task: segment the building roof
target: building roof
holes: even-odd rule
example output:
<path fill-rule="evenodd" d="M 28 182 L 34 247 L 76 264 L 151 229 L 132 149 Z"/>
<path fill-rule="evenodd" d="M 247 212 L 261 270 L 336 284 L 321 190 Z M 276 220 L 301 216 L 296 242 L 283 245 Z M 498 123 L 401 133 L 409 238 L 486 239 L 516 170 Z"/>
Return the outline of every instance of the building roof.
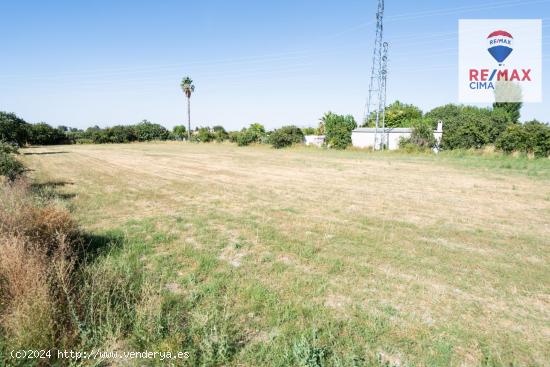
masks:
<path fill-rule="evenodd" d="M 382 128 L 377 128 L 379 129 L 373 128 L 358 128 L 354 130 L 353 131 L 353 132 L 362 133 L 376 133 L 378 130 L 378 134 L 383 132 Z M 411 133 L 413 129 L 411 128 L 386 128 L 385 131 L 387 133 Z"/>

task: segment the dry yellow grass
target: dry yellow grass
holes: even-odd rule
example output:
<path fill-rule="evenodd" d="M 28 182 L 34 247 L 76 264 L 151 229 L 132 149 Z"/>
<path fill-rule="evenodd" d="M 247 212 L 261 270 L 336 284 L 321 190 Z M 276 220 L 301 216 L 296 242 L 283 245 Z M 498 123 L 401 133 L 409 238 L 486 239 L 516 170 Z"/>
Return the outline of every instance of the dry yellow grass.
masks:
<path fill-rule="evenodd" d="M 30 186 L 24 179 L 0 186 L 0 330 L 2 338 L 0 348 L 16 349 L 33 347 L 39 349 L 47 349 L 69 340 L 73 333 L 71 328 L 67 326 L 70 315 L 58 315 L 66 312 L 67 296 L 72 285 L 73 256 L 78 245 L 74 240 L 78 232 L 78 228 L 66 210 L 50 203 L 41 207 L 31 192 Z"/>
<path fill-rule="evenodd" d="M 72 200 L 77 218 L 89 231 L 122 226 L 131 219 L 153 218 L 157 226 L 176 238 L 175 242 L 158 244 L 157 256 L 181 258 L 181 272 L 193 271 L 193 261 L 180 255 L 181 248 L 207 249 L 217 253 L 217 258 L 275 292 L 282 299 L 325 306 L 336 319 L 352 319 L 354 313 L 384 314 L 389 320 L 391 330 L 378 341 L 399 350 L 399 341 L 407 338 L 419 341 L 418 355 L 414 356 L 414 345 L 398 356 L 405 361 L 423 363 L 424 345 L 444 339 L 453 345 L 452 358 L 454 364 L 479 365 L 487 348 L 498 360 L 545 365 L 550 359 L 550 181 L 493 170 L 471 169 L 432 158 L 414 158 L 396 155 L 374 155 L 361 152 L 341 153 L 307 149 L 274 150 L 264 147 L 239 148 L 223 144 L 156 143 L 152 144 L 65 146 L 30 149 L 25 159 L 39 180 L 53 179 L 68 183 L 59 190 L 76 194 Z M 171 219 L 182 215 L 191 216 L 197 221 L 185 227 L 176 226 Z M 224 246 L 205 240 L 205 230 L 222 236 L 227 241 Z M 250 244 L 245 248 L 233 247 L 241 241 Z M 313 289 L 300 289 L 301 284 L 313 284 Z"/>

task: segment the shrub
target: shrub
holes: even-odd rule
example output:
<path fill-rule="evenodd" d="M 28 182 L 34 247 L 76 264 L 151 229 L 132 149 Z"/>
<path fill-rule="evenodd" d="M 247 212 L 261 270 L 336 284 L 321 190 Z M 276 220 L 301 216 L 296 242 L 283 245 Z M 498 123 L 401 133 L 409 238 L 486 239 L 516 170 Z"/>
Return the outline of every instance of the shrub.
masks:
<path fill-rule="evenodd" d="M 236 136 L 236 141 L 238 146 L 246 146 L 259 141 L 259 137 L 253 132 L 245 129 L 244 131 L 239 132 Z"/>
<path fill-rule="evenodd" d="M 546 125 L 535 120 L 521 125 L 511 125 L 506 130 L 499 138 L 496 143 L 496 148 L 506 153 L 511 153 L 515 151 L 528 154 L 532 154 L 536 157 L 548 157 L 550 154 L 550 126 Z"/>
<path fill-rule="evenodd" d="M 187 138 L 187 130 L 185 126 L 183 125 L 178 125 L 173 127 L 172 136 L 177 140 L 183 140 Z"/>
<path fill-rule="evenodd" d="M 494 110 L 469 106 L 461 106 L 451 104 L 436 108 L 426 114 L 426 118 L 432 121 L 432 129 L 438 120 L 444 121 L 444 131 L 441 144 L 443 149 L 468 149 L 472 148 L 479 149 L 486 145 L 495 143 L 498 137 L 512 122 L 508 113 L 499 109 Z"/>
<path fill-rule="evenodd" d="M 262 135 L 263 135 L 266 133 L 265 128 L 262 124 L 257 123 L 253 123 L 249 126 L 248 130 L 249 130 L 254 133 L 259 137 Z"/>
<path fill-rule="evenodd" d="M 18 117 L 14 114 L 5 112 L 0 112 L 0 141 L 6 141 L 4 142 L 14 143 L 20 146 L 26 144 L 28 137 L 28 129 L 27 131 L 28 124 L 22 119 Z"/>
<path fill-rule="evenodd" d="M 437 142 L 434 136 L 433 130 L 429 121 L 423 120 L 419 120 L 412 123 L 413 127 L 411 135 L 409 138 L 401 139 L 398 146 L 402 149 L 411 150 L 415 150 L 411 148 L 415 146 L 418 150 L 422 151 L 429 150 L 435 147 Z"/>
<path fill-rule="evenodd" d="M 169 138 L 170 134 L 167 129 L 162 126 L 158 124 L 154 124 L 144 119 L 143 121 L 135 126 L 134 130 L 138 141 L 142 142 L 146 141 L 159 140 L 166 140 Z"/>
<path fill-rule="evenodd" d="M 40 123 L 36 124 L 32 124 L 28 125 L 28 143 L 35 145 L 50 145 L 61 144 L 66 142 L 66 138 L 65 133 L 61 130 L 54 128 L 49 125 L 45 123 Z"/>
<path fill-rule="evenodd" d="M 529 152 L 534 154 L 536 158 L 537 157 L 544 158 L 550 156 L 550 126 L 535 120 L 525 123 L 524 127 L 527 134 L 527 148 Z"/>
<path fill-rule="evenodd" d="M 325 144 L 332 148 L 339 149 L 346 149 L 351 143 L 351 136 L 352 132 L 357 126 L 353 116 L 349 115 L 345 116 L 341 115 L 337 115 L 330 112 L 325 115 L 323 119 L 325 134 Z"/>
<path fill-rule="evenodd" d="M 511 153 L 515 151 L 522 152 L 527 152 L 527 135 L 523 126 L 521 125 L 510 125 L 501 135 L 495 144 L 496 148 L 506 153 Z"/>
<path fill-rule="evenodd" d="M 137 135 L 134 127 L 132 126 L 117 125 L 110 128 L 104 129 L 104 134 L 108 142 L 115 143 L 125 143 L 132 142 L 137 140 Z"/>
<path fill-rule="evenodd" d="M 18 146 L 13 143 L 11 143 L 5 142 L 0 140 L 0 154 L 18 154 Z"/>
<path fill-rule="evenodd" d="M 200 142 L 210 142 L 214 140 L 215 138 L 215 134 L 211 131 L 209 127 L 200 127 L 191 137 L 193 141 Z"/>
<path fill-rule="evenodd" d="M 302 130 L 295 126 L 286 126 L 279 129 L 274 130 L 269 137 L 269 142 L 273 147 L 278 149 L 286 147 L 296 143 L 300 143 L 303 141 L 304 137 Z"/>
<path fill-rule="evenodd" d="M 4 176 L 10 181 L 14 181 L 25 172 L 25 168 L 23 164 L 15 158 L 13 154 L 2 152 L 0 150 L 0 176 Z"/>
<path fill-rule="evenodd" d="M 511 102 L 495 102 L 493 105 L 493 110 L 496 111 L 496 110 L 500 110 L 506 113 L 511 121 L 514 123 L 518 123 L 520 118 L 521 114 L 520 112 L 522 107 L 522 103 L 518 102 L 513 103 Z"/>
<path fill-rule="evenodd" d="M 237 143 L 238 138 L 241 133 L 242 132 L 236 131 L 232 131 L 228 133 L 228 138 L 230 142 Z"/>
<path fill-rule="evenodd" d="M 218 142 L 222 142 L 228 139 L 230 137 L 229 136 L 225 129 L 221 126 L 217 125 L 218 126 L 214 126 L 212 129 L 214 135 L 214 139 Z"/>
<path fill-rule="evenodd" d="M 406 104 L 399 101 L 395 101 L 395 102 L 389 105 L 385 109 L 385 127 L 411 127 L 414 122 L 422 117 L 423 113 L 419 108 L 411 104 Z M 374 127 L 376 119 L 376 114 L 372 112 L 369 117 L 366 125 L 370 127 Z"/>
<path fill-rule="evenodd" d="M 246 146 L 253 143 L 260 143 L 266 135 L 265 129 L 263 125 L 257 123 L 253 123 L 247 128 L 242 130 L 237 134 L 235 134 L 235 140 L 238 146 Z"/>

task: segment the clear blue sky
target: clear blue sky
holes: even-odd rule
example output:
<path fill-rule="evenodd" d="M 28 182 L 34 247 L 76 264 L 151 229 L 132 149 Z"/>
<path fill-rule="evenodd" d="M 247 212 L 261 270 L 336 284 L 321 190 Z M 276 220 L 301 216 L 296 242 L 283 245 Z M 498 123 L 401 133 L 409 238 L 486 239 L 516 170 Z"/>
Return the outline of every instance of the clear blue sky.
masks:
<path fill-rule="evenodd" d="M 230 129 L 236 129 L 256 121 L 271 128 L 286 124 L 315 125 L 322 114 L 329 110 L 361 118 L 366 100 L 373 42 L 376 1 L 372 0 L 182 1 L 51 1 L 1 0 L 0 110 L 14 112 L 30 122 L 44 121 L 56 126 L 60 124 L 78 127 L 135 123 L 145 118 L 169 127 L 186 121 L 184 98 L 179 86 L 180 79 L 188 74 L 195 80 L 196 92 L 192 98 L 192 121 L 198 125 L 222 124 Z M 388 101 L 399 100 L 417 105 L 426 111 L 436 106 L 457 101 L 457 31 L 459 18 L 543 18 L 544 104 L 526 104 L 522 118 L 550 121 L 549 77 L 550 71 L 550 0 L 467 0 L 451 2 L 436 0 L 386 0 L 385 36 L 390 45 Z"/>

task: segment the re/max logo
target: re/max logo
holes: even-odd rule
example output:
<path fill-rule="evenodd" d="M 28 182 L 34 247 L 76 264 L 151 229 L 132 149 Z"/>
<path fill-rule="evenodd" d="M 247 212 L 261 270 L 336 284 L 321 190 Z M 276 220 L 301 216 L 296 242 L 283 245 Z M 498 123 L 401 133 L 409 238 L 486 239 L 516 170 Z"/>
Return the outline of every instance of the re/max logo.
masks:
<path fill-rule="evenodd" d="M 474 81 L 531 81 L 530 72 L 531 74 L 531 69 L 525 69 L 517 70 L 519 69 L 509 70 L 505 69 L 503 70 L 493 69 L 495 70 L 485 69 L 470 69 L 469 74 L 469 81 Z"/>
<path fill-rule="evenodd" d="M 507 39 L 493 39 L 489 41 L 490 46 L 501 45 L 506 45 L 510 46 L 511 44 L 511 40 Z"/>

